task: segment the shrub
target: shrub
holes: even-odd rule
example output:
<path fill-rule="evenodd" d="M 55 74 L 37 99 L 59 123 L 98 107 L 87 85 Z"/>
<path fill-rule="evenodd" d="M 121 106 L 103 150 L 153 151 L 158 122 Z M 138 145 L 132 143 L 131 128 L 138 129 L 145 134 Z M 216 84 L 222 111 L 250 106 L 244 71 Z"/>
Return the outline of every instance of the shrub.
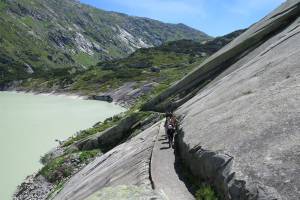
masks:
<path fill-rule="evenodd" d="M 87 137 L 103 131 L 117 124 L 122 118 L 122 116 L 121 115 L 118 115 L 114 116 L 105 120 L 103 123 L 97 123 L 94 127 L 84 130 L 80 131 L 76 136 L 71 137 L 71 138 L 64 142 L 62 146 L 65 147 L 69 146 L 74 143 L 82 139 L 87 138 Z"/>
<path fill-rule="evenodd" d="M 218 200 L 218 198 L 217 198 L 215 193 L 211 186 L 203 184 L 196 192 L 195 197 L 196 195 L 196 200 Z"/>
<path fill-rule="evenodd" d="M 97 155 L 100 151 L 101 150 L 95 149 L 97 150 L 86 151 L 82 151 L 79 156 L 80 163 L 81 162 L 85 162 L 92 158 L 96 157 Z"/>
<path fill-rule="evenodd" d="M 55 159 L 50 162 L 41 169 L 40 174 L 44 176 L 49 182 L 53 183 L 57 183 L 64 179 L 65 178 L 71 175 L 73 171 L 73 169 L 71 166 L 67 165 L 66 161 L 68 157 L 64 156 L 63 156 Z"/>

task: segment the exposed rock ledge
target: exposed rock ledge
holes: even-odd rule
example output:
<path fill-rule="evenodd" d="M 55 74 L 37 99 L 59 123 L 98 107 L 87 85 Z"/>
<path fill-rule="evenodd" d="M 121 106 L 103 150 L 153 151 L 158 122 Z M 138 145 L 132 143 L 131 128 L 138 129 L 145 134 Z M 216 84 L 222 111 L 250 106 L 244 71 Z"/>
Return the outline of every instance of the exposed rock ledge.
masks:
<path fill-rule="evenodd" d="M 149 82 L 145 83 L 138 87 L 136 82 L 126 82 L 121 86 L 115 89 L 112 89 L 108 91 L 103 93 L 93 94 L 87 95 L 80 92 L 71 92 L 66 89 L 61 89 L 49 88 L 45 89 L 35 88 L 30 89 L 21 87 L 22 81 L 14 81 L 10 83 L 5 85 L 0 85 L 0 91 L 13 91 L 30 93 L 37 94 L 61 95 L 72 96 L 83 99 L 88 99 L 92 100 L 105 101 L 111 103 L 115 103 L 123 107 L 128 108 L 134 105 L 138 100 L 142 96 L 151 92 L 154 87 L 159 84 L 154 82 L 149 83 Z"/>
<path fill-rule="evenodd" d="M 153 88 L 159 84 L 154 82 L 151 83 L 147 82 L 137 87 L 137 83 L 135 82 L 128 82 L 126 83 L 125 83 L 120 87 L 110 91 L 96 95 L 97 96 L 98 96 L 100 100 L 111 101 L 115 102 L 119 105 L 123 106 L 124 107 L 129 107 L 134 105 L 140 97 L 152 91 Z"/>
<path fill-rule="evenodd" d="M 113 149 L 102 156 L 97 158 L 69 180 L 61 192 L 53 199 L 58 200 L 76 200 L 93 199 L 93 197 L 108 197 L 114 190 L 116 194 L 120 193 L 127 195 L 130 191 L 132 196 L 137 195 L 142 199 L 148 200 L 161 199 L 161 197 L 153 191 L 149 172 L 151 172 L 149 168 L 152 150 L 159 130 L 160 123 L 157 123 L 150 128 L 123 144 Z"/>

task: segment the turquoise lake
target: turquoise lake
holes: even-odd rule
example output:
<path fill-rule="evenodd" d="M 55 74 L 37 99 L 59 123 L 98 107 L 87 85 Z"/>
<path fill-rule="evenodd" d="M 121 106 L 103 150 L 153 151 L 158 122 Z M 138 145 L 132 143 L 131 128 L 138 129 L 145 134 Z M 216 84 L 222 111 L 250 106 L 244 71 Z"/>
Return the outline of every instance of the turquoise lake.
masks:
<path fill-rule="evenodd" d="M 1 160 L 0 169 L 0 199 L 7 200 L 12 199 L 11 196 L 17 187 L 27 175 L 29 175 L 41 168 L 42 165 L 39 162 L 40 157 L 57 145 L 55 139 L 63 140 L 71 136 L 78 131 L 91 127 L 96 123 L 114 115 L 125 111 L 125 109 L 117 105 L 105 102 L 85 100 L 68 96 L 42 95 L 37 95 L 24 93 L 10 92 L 0 92 L 0 156 Z"/>

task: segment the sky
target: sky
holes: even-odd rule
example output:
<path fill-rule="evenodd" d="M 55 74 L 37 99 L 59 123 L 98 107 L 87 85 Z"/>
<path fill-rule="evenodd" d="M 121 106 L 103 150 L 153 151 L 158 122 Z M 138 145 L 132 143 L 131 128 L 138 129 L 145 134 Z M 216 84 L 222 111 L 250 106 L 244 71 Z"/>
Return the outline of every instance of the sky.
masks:
<path fill-rule="evenodd" d="M 95 7 L 110 11 L 114 11 L 129 14 L 127 15 L 145 17 L 171 23 L 182 23 L 202 31 L 212 36 L 221 36 L 236 30 L 248 27 L 262 18 L 286 0 L 79 0 L 83 3 L 91 5 Z"/>

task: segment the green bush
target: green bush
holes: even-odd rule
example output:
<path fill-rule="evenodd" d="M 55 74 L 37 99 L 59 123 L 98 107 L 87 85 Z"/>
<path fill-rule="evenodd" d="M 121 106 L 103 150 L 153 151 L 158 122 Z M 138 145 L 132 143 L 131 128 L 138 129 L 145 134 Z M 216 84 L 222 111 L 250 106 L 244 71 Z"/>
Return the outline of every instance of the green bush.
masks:
<path fill-rule="evenodd" d="M 40 163 L 44 164 L 44 165 L 50 162 L 52 158 L 51 153 L 46 153 L 45 155 L 41 156 L 40 161 Z"/>
<path fill-rule="evenodd" d="M 215 193 L 211 186 L 204 184 L 196 191 L 195 197 L 196 195 L 196 200 L 218 200 L 218 198 L 217 198 Z"/>
<path fill-rule="evenodd" d="M 95 149 L 97 150 L 86 151 L 82 151 L 79 156 L 80 163 L 81 162 L 85 162 L 90 159 L 96 157 L 97 155 L 100 151 L 101 150 Z"/>
<path fill-rule="evenodd" d="M 77 164 L 78 165 L 87 162 L 90 158 L 94 158 L 96 156 L 100 153 L 100 150 L 96 149 L 98 150 L 85 151 L 72 153 L 68 153 L 65 155 L 56 158 L 47 162 L 47 164 L 41 169 L 39 173 L 45 177 L 49 182 L 57 184 L 59 183 L 66 178 L 72 175 Z M 75 160 L 75 164 L 73 163 L 74 161 L 72 160 Z"/>
<path fill-rule="evenodd" d="M 65 178 L 71 175 L 73 171 L 73 168 L 65 163 L 68 158 L 67 156 L 63 156 L 55 159 L 50 162 L 41 169 L 40 174 L 44 176 L 49 182 L 53 183 L 57 183 L 64 179 Z"/>
<path fill-rule="evenodd" d="M 62 146 L 65 147 L 69 146 L 75 142 L 76 142 L 82 139 L 87 138 L 87 137 L 103 131 L 115 125 L 120 121 L 122 117 L 118 115 L 115 116 L 107 119 L 102 123 L 99 123 L 92 128 L 90 128 L 82 131 L 81 130 L 79 134 L 73 137 L 72 137 L 65 142 L 64 143 Z"/>

